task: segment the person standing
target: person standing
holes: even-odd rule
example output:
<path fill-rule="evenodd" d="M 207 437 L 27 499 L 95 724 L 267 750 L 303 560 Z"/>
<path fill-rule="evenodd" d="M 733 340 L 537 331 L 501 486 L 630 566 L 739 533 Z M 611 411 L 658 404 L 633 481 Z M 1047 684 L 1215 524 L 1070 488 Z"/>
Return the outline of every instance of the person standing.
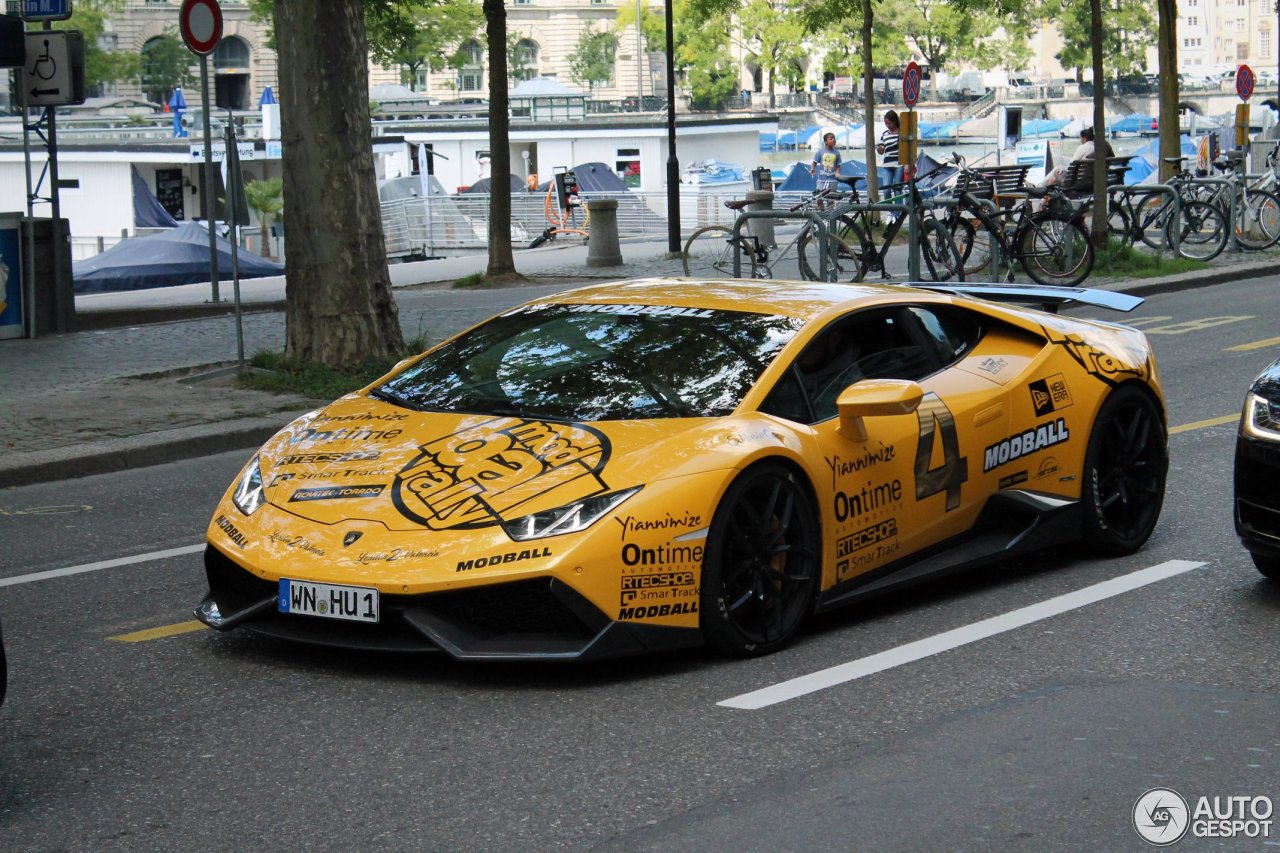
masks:
<path fill-rule="evenodd" d="M 900 145 L 900 122 L 899 115 L 893 110 L 889 110 L 885 115 L 883 121 L 886 129 L 882 132 L 879 143 L 876 147 L 876 153 L 883 156 L 882 165 L 888 172 L 887 184 L 901 183 L 902 173 L 899 157 Z"/>
<path fill-rule="evenodd" d="M 817 190 L 820 192 L 824 190 L 835 190 L 836 177 L 842 162 L 842 157 L 836 146 L 836 137 L 834 133 L 830 132 L 823 135 L 823 148 L 816 153 L 810 165 L 809 174 L 817 177 Z"/>

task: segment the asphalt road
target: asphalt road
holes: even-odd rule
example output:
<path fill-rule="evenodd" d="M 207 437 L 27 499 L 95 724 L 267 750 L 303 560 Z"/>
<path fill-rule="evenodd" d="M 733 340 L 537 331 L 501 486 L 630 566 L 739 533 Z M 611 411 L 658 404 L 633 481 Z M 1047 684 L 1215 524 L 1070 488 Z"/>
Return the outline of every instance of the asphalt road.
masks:
<path fill-rule="evenodd" d="M 1145 848 L 1132 826 L 1133 804 L 1146 789 L 1166 785 L 1187 796 L 1280 795 L 1280 657 L 1276 640 L 1280 585 L 1262 580 L 1233 534 L 1229 515 L 1234 424 L 1248 381 L 1279 352 L 1274 278 L 1153 297 L 1129 319 L 1152 335 L 1169 398 L 1172 461 L 1164 515 L 1149 545 L 1131 558 L 1095 561 L 1064 549 L 919 588 L 817 619 L 793 647 L 765 659 L 732 662 L 701 651 L 589 666 L 460 665 L 445 659 L 336 653 L 189 627 L 190 610 L 204 591 L 199 543 L 215 503 L 247 453 L 0 492 L 0 610 L 11 669 L 9 698 L 0 710 L 0 848 L 16 850 L 328 849 L 485 850 L 1124 850 Z M 718 703 L 881 652 L 906 659 L 901 647 L 1157 566 L 1169 568 L 1169 577 L 882 671 L 752 710 Z M 1179 849 L 1266 849 L 1266 839 L 1186 840 Z M 91 570 L 46 577 L 35 574 L 77 567 Z"/>

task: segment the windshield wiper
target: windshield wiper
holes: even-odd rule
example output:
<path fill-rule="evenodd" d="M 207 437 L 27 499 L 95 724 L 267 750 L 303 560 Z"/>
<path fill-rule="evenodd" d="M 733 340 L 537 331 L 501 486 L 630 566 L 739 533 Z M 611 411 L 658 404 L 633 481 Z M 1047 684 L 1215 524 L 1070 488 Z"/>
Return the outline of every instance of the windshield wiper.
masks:
<path fill-rule="evenodd" d="M 387 390 L 384 385 L 369 392 L 372 397 L 391 403 L 394 405 L 414 411 L 423 411 L 423 408 L 404 397 L 392 391 Z"/>

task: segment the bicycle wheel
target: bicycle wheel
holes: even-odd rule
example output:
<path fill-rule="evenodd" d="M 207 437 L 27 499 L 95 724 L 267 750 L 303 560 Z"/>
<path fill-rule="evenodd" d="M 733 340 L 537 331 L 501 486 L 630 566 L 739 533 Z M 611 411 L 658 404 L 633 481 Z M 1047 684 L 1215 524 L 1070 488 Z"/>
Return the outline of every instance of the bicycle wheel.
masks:
<path fill-rule="evenodd" d="M 682 254 L 683 269 L 686 276 L 694 278 L 733 278 L 733 257 L 732 230 L 726 226 L 712 225 L 696 230 L 686 241 Z M 744 276 L 755 277 L 757 272 L 755 258 L 747 238 L 739 237 L 742 257 L 741 268 Z"/>
<path fill-rule="evenodd" d="M 1268 248 L 1280 241 L 1280 197 L 1270 191 L 1246 189 L 1240 216 L 1236 223 L 1236 236 L 1238 244 L 1244 249 L 1256 251 Z"/>
<path fill-rule="evenodd" d="M 1135 212 L 1138 221 L 1134 225 L 1134 230 L 1143 243 L 1152 249 L 1161 250 L 1169 247 L 1167 236 L 1169 219 L 1172 211 L 1172 202 L 1168 198 L 1152 196 L 1147 198 Z"/>
<path fill-rule="evenodd" d="M 1132 243 L 1131 221 L 1127 210 L 1113 201 L 1108 207 L 1108 231 L 1110 238 L 1128 244 Z"/>
<path fill-rule="evenodd" d="M 1077 222 L 1037 215 L 1022 230 L 1017 241 L 1017 250 L 1022 266 L 1029 276 L 1039 284 L 1074 287 L 1083 281 L 1091 272 L 1095 259 L 1093 245 L 1085 228 Z"/>
<path fill-rule="evenodd" d="M 1226 218 L 1222 211 L 1212 204 L 1201 201 L 1184 201 L 1176 221 L 1171 217 L 1166 229 L 1166 240 L 1172 246 L 1175 229 L 1178 237 L 1177 251 L 1182 257 L 1200 260 L 1210 260 L 1222 252 L 1226 245 L 1228 237 Z"/>
<path fill-rule="evenodd" d="M 962 269 L 966 277 L 972 278 L 988 268 L 992 258 L 992 235 L 983 225 L 963 217 L 956 220 L 952 225 L 952 237 L 962 260 Z"/>
<path fill-rule="evenodd" d="M 921 250 L 930 279 L 936 281 L 954 280 L 964 282 L 964 265 L 951 233 L 943 223 L 936 219 L 928 218 L 922 222 Z"/>
<path fill-rule="evenodd" d="M 834 257 L 828 257 L 828 281 L 861 281 L 865 271 L 864 259 L 868 241 L 862 229 L 851 217 L 842 216 L 831 223 L 831 233 L 829 239 L 835 242 Z M 807 225 L 799 237 L 797 246 L 801 277 L 807 280 L 820 280 L 819 242 L 816 231 Z"/>

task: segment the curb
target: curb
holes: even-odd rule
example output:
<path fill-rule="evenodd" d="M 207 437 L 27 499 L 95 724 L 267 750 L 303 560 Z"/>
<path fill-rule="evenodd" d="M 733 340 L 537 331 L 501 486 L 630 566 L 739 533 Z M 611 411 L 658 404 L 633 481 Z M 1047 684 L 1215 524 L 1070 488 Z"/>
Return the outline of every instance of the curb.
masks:
<path fill-rule="evenodd" d="M 27 453 L 16 465 L 0 465 L 0 488 L 9 488 L 145 467 L 236 450 L 257 448 L 300 413 L 282 413 L 275 417 L 224 421 L 162 432 L 157 432 Z"/>

